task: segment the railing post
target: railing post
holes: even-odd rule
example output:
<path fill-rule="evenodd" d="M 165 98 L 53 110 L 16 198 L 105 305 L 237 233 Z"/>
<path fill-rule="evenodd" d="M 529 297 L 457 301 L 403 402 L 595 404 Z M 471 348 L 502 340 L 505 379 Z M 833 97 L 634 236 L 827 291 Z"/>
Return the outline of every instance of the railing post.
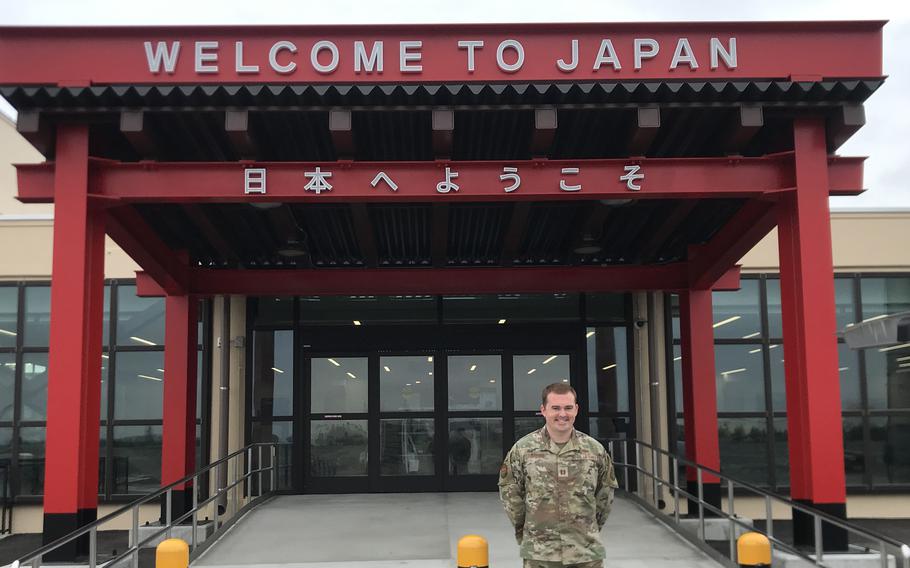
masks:
<path fill-rule="evenodd" d="M 629 440 L 624 438 L 624 454 L 623 458 L 625 463 L 624 480 L 625 489 L 627 493 L 631 493 L 630 485 L 630 481 L 629 477 L 630 473 L 629 448 Z"/>
<path fill-rule="evenodd" d="M 902 564 L 902 568 L 910 568 L 910 546 L 902 545 L 901 548 Z"/>
<path fill-rule="evenodd" d="M 703 492 L 702 471 L 701 467 L 696 464 L 697 480 L 698 503 L 699 517 L 699 537 L 701 540 L 705 540 L 705 522 Z"/>
<path fill-rule="evenodd" d="M 168 488 L 165 495 L 166 501 L 166 517 L 165 515 L 166 527 L 165 534 L 167 539 L 171 538 L 172 534 L 171 528 L 173 516 L 172 515 L 172 489 Z"/>
<path fill-rule="evenodd" d="M 277 488 L 277 445 L 271 443 L 270 447 L 271 459 L 270 463 L 271 473 L 271 491 L 275 492 Z"/>
<path fill-rule="evenodd" d="M 882 568 L 888 568 L 888 561 L 887 546 L 884 541 L 880 541 L 880 560 Z"/>
<path fill-rule="evenodd" d="M 652 447 L 651 452 L 652 456 L 652 483 L 653 499 L 655 507 L 658 507 L 659 502 L 658 497 L 659 482 L 658 477 L 658 454 L 656 448 Z"/>
<path fill-rule="evenodd" d="M 766 520 L 766 529 L 769 540 L 771 542 L 772 550 L 774 545 L 773 538 L 773 512 L 771 499 L 769 495 L 766 495 L 765 498 Z"/>
<path fill-rule="evenodd" d="M 132 568 L 138 568 L 139 532 L 139 509 L 138 505 L 134 505 L 132 511 L 132 527 L 131 531 L 132 545 L 135 549 L 135 554 L 131 555 L 131 564 Z"/>
<path fill-rule="evenodd" d="M 635 457 L 636 485 L 636 491 L 641 497 L 643 492 L 642 490 L 641 475 L 641 448 L 638 442 L 635 440 Z"/>
<path fill-rule="evenodd" d="M 730 557 L 735 563 L 737 559 L 736 556 L 737 551 L 735 544 L 736 540 L 735 535 L 736 530 L 734 498 L 734 484 L 732 479 L 727 478 L 728 496 L 728 513 L 730 518 L 729 523 L 729 539 Z"/>
<path fill-rule="evenodd" d="M 816 558 L 817 563 L 823 561 L 824 555 L 822 542 L 822 527 L 821 518 L 813 513 L 814 529 L 814 534 Z"/>
<path fill-rule="evenodd" d="M 252 467 L 253 459 L 252 461 L 253 450 L 251 445 L 247 450 L 247 459 L 245 479 L 244 484 L 246 494 L 252 501 Z"/>
<path fill-rule="evenodd" d="M 263 492 L 262 483 L 262 472 L 263 468 L 262 453 L 262 445 L 258 446 L 257 478 L 258 487 L 257 492 L 257 497 L 261 496 Z"/>
<path fill-rule="evenodd" d="M 195 550 L 197 543 L 198 517 L 198 477 L 195 473 L 193 477 L 192 500 L 192 521 L 191 550 Z"/>
<path fill-rule="evenodd" d="M 96 568 L 97 546 L 97 527 L 95 526 L 91 528 L 89 535 L 89 568 Z"/>
<path fill-rule="evenodd" d="M 679 507 L 680 503 L 679 494 L 680 487 L 679 489 L 678 458 L 674 455 L 672 459 L 673 477 L 674 509 L 674 520 L 678 526 L 680 519 Z"/>

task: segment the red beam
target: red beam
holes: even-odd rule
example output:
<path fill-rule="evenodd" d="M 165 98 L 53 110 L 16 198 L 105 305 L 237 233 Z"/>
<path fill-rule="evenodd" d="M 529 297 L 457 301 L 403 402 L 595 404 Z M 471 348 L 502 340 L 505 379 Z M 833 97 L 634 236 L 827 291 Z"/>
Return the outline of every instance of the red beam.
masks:
<path fill-rule="evenodd" d="M 865 78 L 882 76 L 882 21 L 861 22 L 741 22 L 437 25 L 214 27 L 98 27 L 64 28 L 0 27 L 0 84 L 57 84 L 82 86 L 112 84 L 261 84 L 366 83 L 584 81 L 623 80 L 717 80 L 802 77 Z M 382 70 L 358 68 L 355 44 L 360 41 L 368 57 L 378 41 L 382 42 Z M 736 56 L 736 61 L 721 59 L 711 45 L 712 37 Z M 460 41 L 483 42 L 473 50 L 458 45 Z M 173 64 L 165 64 L 159 42 L 166 47 Z M 636 39 L 655 42 L 639 49 L 636 62 Z M 147 49 L 157 58 L 159 65 L 150 65 Z M 673 66 L 674 53 L 684 56 L 683 62 Z M 577 57 L 573 57 L 573 40 L 577 40 Z M 615 63 L 603 61 L 615 53 Z M 310 62 L 315 55 L 319 68 Z"/>
<path fill-rule="evenodd" d="M 322 269 L 254 269 L 246 270 L 195 268 L 189 271 L 189 292 L 198 295 L 237 294 L 250 295 L 372 295 L 515 293 L 602 292 L 644 290 L 678 290 L 687 287 L 687 269 L 684 263 L 653 266 L 508 268 Z M 137 296 L 162 296 L 166 293 L 148 274 L 137 272 Z M 715 291 L 739 289 L 739 267 L 734 267 L 718 280 Z"/>
<path fill-rule="evenodd" d="M 689 275 L 691 290 L 703 290 L 712 288 L 717 280 L 722 277 L 725 273 L 773 229 L 776 223 L 776 216 L 773 202 L 767 201 L 751 200 L 744 205 L 714 236 L 709 242 L 703 245 L 690 247 Z"/>
<path fill-rule="evenodd" d="M 121 249 L 129 255 L 166 293 L 178 295 L 185 293 L 187 282 L 187 265 L 178 257 L 178 253 L 167 246 L 132 206 L 125 206 L 108 209 L 107 233 Z"/>
<path fill-rule="evenodd" d="M 164 375 L 163 396 L 165 401 L 163 413 L 162 442 L 161 485 L 166 486 L 193 473 L 195 460 L 197 376 L 197 333 L 198 299 L 191 296 L 169 296 L 165 300 L 166 327 L 165 332 Z M 192 484 L 187 484 L 177 490 L 192 488 Z M 183 494 L 181 506 L 189 503 Z M 179 513 L 186 511 L 188 507 L 179 507 Z"/>
<path fill-rule="evenodd" d="M 103 160 L 92 161 L 90 190 L 94 196 L 128 202 L 252 202 L 256 201 L 337 202 L 366 201 L 464 201 L 671 198 L 745 198 L 792 189 L 796 185 L 792 152 L 757 158 L 706 158 L 449 162 L 334 162 L 312 163 L 288 162 L 260 163 L 216 162 L 120 163 Z M 53 163 L 18 166 L 19 199 L 24 202 L 49 202 L 53 200 Z M 836 157 L 829 160 L 831 195 L 861 192 L 863 159 Z M 266 168 L 266 194 L 245 194 L 244 173 L 245 168 Z M 333 187 L 318 192 L 305 190 L 312 177 L 305 175 L 317 169 L 333 174 L 325 180 Z M 629 165 L 638 165 L 645 177 L 636 181 L 641 191 L 631 191 L 621 178 Z M 507 194 L 505 188 L 512 185 L 512 180 L 499 180 L 506 167 L 517 168 L 522 184 Z M 445 179 L 446 168 L 459 176 L 450 178 L 459 188 L 442 194 L 436 186 Z M 380 171 L 386 173 L 398 187 L 394 190 L 382 180 L 374 188 L 371 183 Z M 579 185 L 581 190 L 567 191 L 561 188 L 561 181 L 567 189 Z M 564 168 L 577 168 L 578 173 L 563 173 Z"/>

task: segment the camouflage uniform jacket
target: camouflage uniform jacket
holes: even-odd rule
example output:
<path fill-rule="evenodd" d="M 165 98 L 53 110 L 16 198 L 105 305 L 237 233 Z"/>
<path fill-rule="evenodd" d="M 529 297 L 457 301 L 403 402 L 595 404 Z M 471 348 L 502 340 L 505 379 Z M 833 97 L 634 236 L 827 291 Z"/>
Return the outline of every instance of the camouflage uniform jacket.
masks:
<path fill-rule="evenodd" d="M 525 559 L 572 564 L 596 561 L 604 558 L 605 552 L 600 537 L 600 532 L 609 514 L 617 484 L 611 457 L 599 442 L 587 435 L 576 430 L 562 448 L 552 441 L 544 427 L 517 441 L 505 458 L 498 482 L 502 503 L 516 531 L 521 557 Z"/>

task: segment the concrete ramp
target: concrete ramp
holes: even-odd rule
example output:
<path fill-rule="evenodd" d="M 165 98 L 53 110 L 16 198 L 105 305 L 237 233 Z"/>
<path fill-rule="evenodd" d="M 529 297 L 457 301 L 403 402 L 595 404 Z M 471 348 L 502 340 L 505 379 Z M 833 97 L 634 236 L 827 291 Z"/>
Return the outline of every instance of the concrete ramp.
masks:
<path fill-rule="evenodd" d="M 455 566 L 457 540 L 467 534 L 479 534 L 489 540 L 491 568 L 521 568 L 521 563 L 511 527 L 495 493 L 307 495 L 276 497 L 246 515 L 192 565 L 198 567 L 247 568 L 255 567 L 274 568 L 451 568 Z M 612 568 L 641 567 L 716 568 L 720 565 L 673 532 L 629 500 L 618 498 L 604 531 L 607 559 L 605 565 Z"/>

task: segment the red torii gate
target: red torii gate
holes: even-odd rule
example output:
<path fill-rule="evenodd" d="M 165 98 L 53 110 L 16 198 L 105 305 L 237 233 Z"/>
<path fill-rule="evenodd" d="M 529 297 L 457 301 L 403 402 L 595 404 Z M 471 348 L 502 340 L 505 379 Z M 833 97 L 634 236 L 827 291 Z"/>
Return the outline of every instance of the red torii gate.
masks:
<path fill-rule="evenodd" d="M 48 542 L 96 516 L 100 364 L 104 234 L 109 234 L 146 272 L 139 276 L 140 292 L 166 295 L 165 409 L 162 484 L 167 484 L 193 471 L 196 329 L 193 296 L 216 294 L 342 294 L 514 292 L 552 290 L 550 279 L 558 279 L 560 291 L 674 290 L 680 293 L 687 458 L 719 470 L 711 299 L 711 288 L 733 286 L 739 277 L 732 265 L 776 225 L 779 230 L 792 497 L 843 517 L 846 513 L 842 439 L 829 433 L 841 430 L 828 195 L 859 193 L 862 183 L 862 160 L 828 157 L 825 118 L 809 115 L 793 119 L 793 152 L 756 158 L 719 158 L 454 162 L 212 163 L 119 163 L 90 157 L 88 125 L 62 120 L 55 131 L 56 161 L 19 168 L 20 200 L 55 203 L 44 538 Z M 729 80 L 739 78 L 785 78 L 810 84 L 826 78 L 881 78 L 881 22 L 740 24 L 626 24 L 618 25 L 271 28 L 0 29 L 0 85 L 90 88 L 95 85 L 151 84 L 336 83 L 471 81 Z M 505 167 L 531 173 L 508 199 L 527 200 L 689 198 L 740 197 L 748 202 L 708 243 L 691 250 L 688 261 L 656 266 L 460 269 L 457 281 L 448 269 L 296 271 L 277 282 L 272 271 L 212 269 L 194 266 L 170 249 L 128 204 L 141 202 L 336 201 L 477 201 L 506 199 L 499 176 Z M 357 56 L 355 42 L 367 39 L 400 47 L 400 67 L 378 76 L 337 65 Z M 333 170 L 332 190 L 318 193 L 303 191 L 304 174 L 317 166 Z M 266 169 L 269 188 L 265 194 L 244 194 L 244 169 Z M 446 170 L 459 172 L 460 192 L 433 192 Z M 636 192 L 619 177 L 630 163 L 648 176 Z M 577 41 L 604 69 L 571 66 Z M 462 47 L 464 40 L 497 47 L 497 58 L 464 59 L 482 46 Z M 573 194 L 558 185 L 566 172 L 584 189 Z M 379 170 L 385 172 L 399 187 L 370 184 Z M 720 502 L 717 479 L 706 479 L 709 497 Z M 842 546 L 842 534 L 825 530 L 827 545 Z M 297 50 L 312 46 L 309 67 Z M 234 61 L 218 51 L 236 46 Z M 399 41 L 406 35 L 424 37 L 422 41 Z M 182 57 L 175 50 L 175 41 L 186 47 Z"/>

